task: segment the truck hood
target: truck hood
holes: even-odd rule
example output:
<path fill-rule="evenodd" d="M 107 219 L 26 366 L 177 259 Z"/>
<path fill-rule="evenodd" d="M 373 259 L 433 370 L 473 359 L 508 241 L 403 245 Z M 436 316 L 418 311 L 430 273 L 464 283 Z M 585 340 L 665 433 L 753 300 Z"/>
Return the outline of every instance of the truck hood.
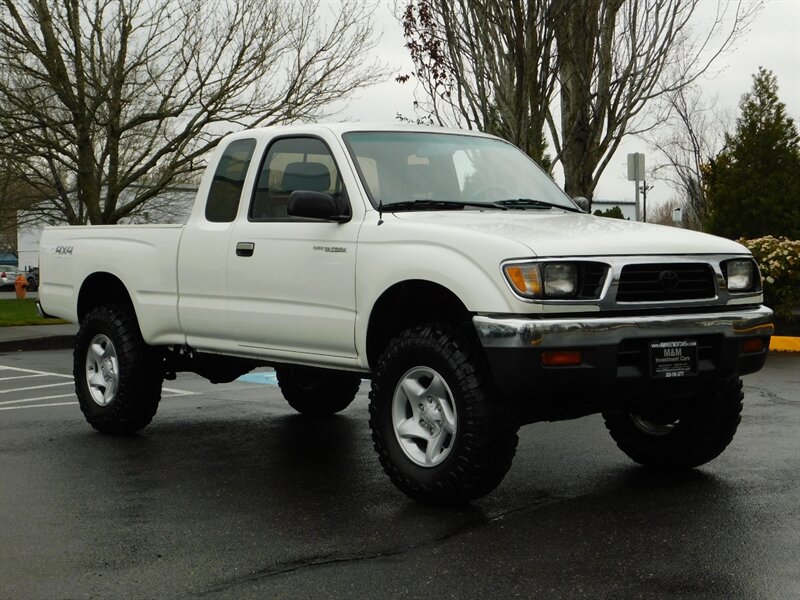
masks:
<path fill-rule="evenodd" d="M 750 254 L 746 248 L 727 239 L 683 229 L 554 210 L 503 211 L 485 210 L 406 212 L 394 214 L 401 221 L 452 229 L 459 229 L 511 239 L 529 247 L 533 255 L 542 257 L 563 256 L 691 254 Z"/>

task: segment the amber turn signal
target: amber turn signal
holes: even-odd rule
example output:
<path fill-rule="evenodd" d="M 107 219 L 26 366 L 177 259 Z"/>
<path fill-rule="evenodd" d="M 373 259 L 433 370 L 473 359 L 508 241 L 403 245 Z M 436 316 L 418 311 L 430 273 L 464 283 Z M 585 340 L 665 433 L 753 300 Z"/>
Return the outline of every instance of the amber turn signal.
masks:
<path fill-rule="evenodd" d="M 763 351 L 765 346 L 763 339 L 758 338 L 754 339 L 749 339 L 744 341 L 742 345 L 742 349 L 744 353 L 757 353 Z"/>
<path fill-rule="evenodd" d="M 534 264 L 510 264 L 503 267 L 507 278 L 517 293 L 525 297 L 533 298 L 541 296 L 541 282 L 540 280 L 538 266 Z"/>
<path fill-rule="evenodd" d="M 546 351 L 541 354 L 541 361 L 544 366 L 576 366 L 580 365 L 582 361 L 581 352 L 579 351 Z"/>

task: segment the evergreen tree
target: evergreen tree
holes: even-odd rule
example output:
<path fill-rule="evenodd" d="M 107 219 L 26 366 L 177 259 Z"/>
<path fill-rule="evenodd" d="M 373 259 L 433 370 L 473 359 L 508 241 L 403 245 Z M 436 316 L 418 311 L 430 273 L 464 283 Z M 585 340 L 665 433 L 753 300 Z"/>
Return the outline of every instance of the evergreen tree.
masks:
<path fill-rule="evenodd" d="M 777 80 L 771 71 L 761 68 L 753 78 L 753 89 L 742 97 L 736 131 L 733 135 L 726 135 L 726 147 L 707 167 L 705 182 L 710 211 L 707 227 L 710 232 L 734 239 L 739 237 L 754 238 L 769 234 L 800 240 L 800 137 L 792 119 L 787 116 L 785 104 L 778 99 Z"/>
<path fill-rule="evenodd" d="M 609 218 L 626 219 L 620 207 L 619 206 L 615 206 L 610 208 L 603 211 L 599 210 L 595 210 L 593 214 L 596 216 L 600 216 Z"/>

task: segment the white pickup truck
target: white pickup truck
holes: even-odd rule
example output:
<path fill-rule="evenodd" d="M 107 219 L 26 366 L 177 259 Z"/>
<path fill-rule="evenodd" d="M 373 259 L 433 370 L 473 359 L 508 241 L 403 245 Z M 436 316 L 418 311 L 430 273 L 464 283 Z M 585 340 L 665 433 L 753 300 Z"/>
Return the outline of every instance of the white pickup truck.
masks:
<path fill-rule="evenodd" d="M 731 441 L 740 420 L 743 396 L 740 376 L 762 368 L 773 329 L 772 311 L 762 305 L 761 278 L 750 252 L 732 241 L 694 232 L 589 215 L 516 147 L 490 135 L 433 128 L 336 124 L 281 127 L 243 131 L 224 137 L 209 163 L 187 225 L 64 227 L 46 229 L 40 242 L 40 312 L 80 323 L 74 354 L 74 375 L 81 408 L 91 426 L 105 433 L 128 433 L 146 427 L 157 411 L 163 379 L 194 370 L 214 382 L 228 382 L 259 366 L 274 366 L 284 398 L 300 413 L 320 417 L 341 411 L 353 400 L 362 378 L 371 379 L 370 426 L 380 462 L 392 481 L 411 498 L 430 503 L 460 503 L 486 495 L 502 481 L 515 453 L 519 425 L 600 413 L 619 448 L 640 464 L 661 469 L 691 468 L 716 458 Z"/>

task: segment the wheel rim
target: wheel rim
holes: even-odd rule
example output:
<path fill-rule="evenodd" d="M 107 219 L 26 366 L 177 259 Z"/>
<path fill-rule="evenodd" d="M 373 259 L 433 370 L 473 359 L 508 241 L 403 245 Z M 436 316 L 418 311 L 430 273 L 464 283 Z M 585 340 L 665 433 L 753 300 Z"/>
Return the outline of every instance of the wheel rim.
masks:
<path fill-rule="evenodd" d="M 452 450 L 457 432 L 457 415 L 452 393 L 444 378 L 436 371 L 428 367 L 418 366 L 407 371 L 400 379 L 395 389 L 392 404 L 392 423 L 397 440 L 406 457 L 419 466 L 428 468 L 436 466 L 446 459 Z"/>
<path fill-rule="evenodd" d="M 119 365 L 115 348 L 110 338 L 103 334 L 99 334 L 93 338 L 87 350 L 85 371 L 89 392 L 94 402 L 100 406 L 106 406 L 114 400 L 119 384 Z"/>
<path fill-rule="evenodd" d="M 658 436 L 663 436 L 671 434 L 675 429 L 679 423 L 678 419 L 672 422 L 660 422 L 652 421 L 638 414 L 631 413 L 630 416 L 633 423 L 639 430 L 649 435 Z"/>

